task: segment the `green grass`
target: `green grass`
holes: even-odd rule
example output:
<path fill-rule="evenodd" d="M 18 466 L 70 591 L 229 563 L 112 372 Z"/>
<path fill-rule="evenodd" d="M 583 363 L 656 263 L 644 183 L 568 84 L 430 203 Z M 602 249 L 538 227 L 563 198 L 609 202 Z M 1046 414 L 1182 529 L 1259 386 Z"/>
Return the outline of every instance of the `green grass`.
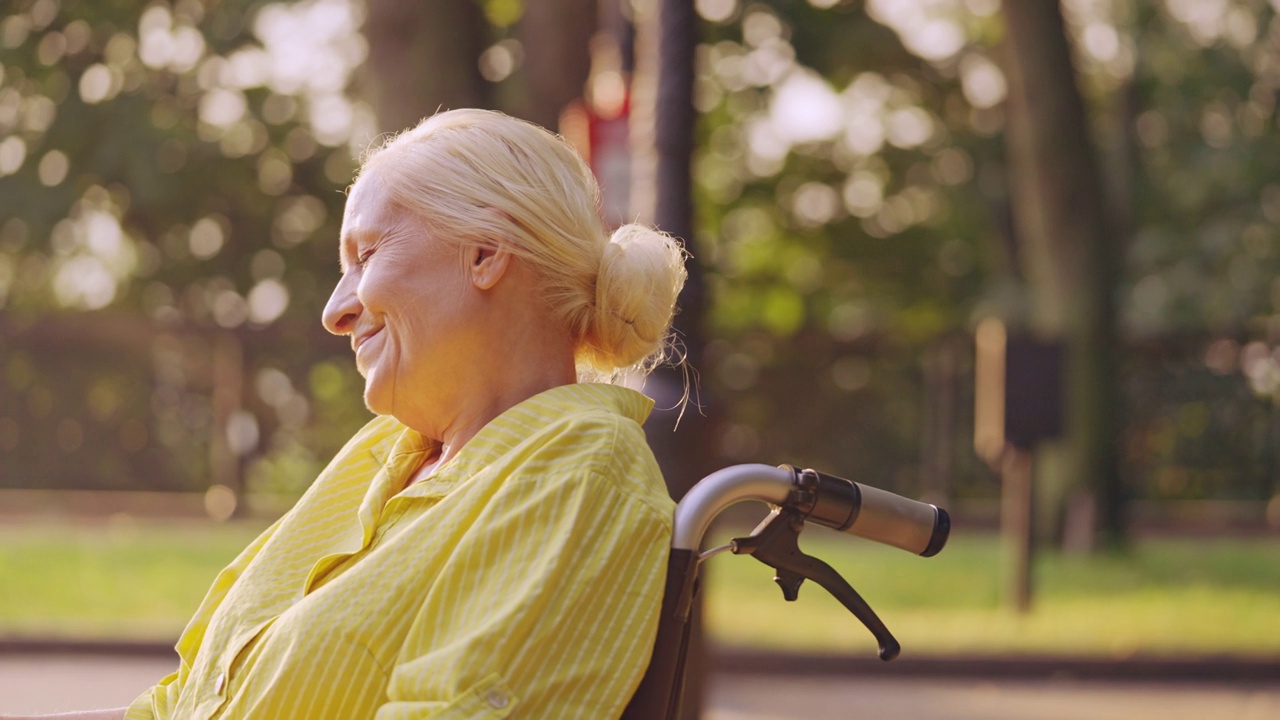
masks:
<path fill-rule="evenodd" d="M 144 523 L 117 520 L 109 523 L 76 526 L 44 523 L 0 526 L 0 635 L 105 639 L 174 640 L 198 605 L 219 570 L 267 526 L 263 522 L 217 524 L 197 520 L 184 523 Z"/>
<path fill-rule="evenodd" d="M 1280 539 L 1167 539 L 1139 543 L 1129 555 L 1086 558 L 1043 554 L 1035 570 L 1037 596 L 1032 614 L 1020 616 L 1001 607 L 1001 555 L 995 537 L 957 535 L 940 556 L 928 559 L 813 528 L 801 537 L 802 548 L 832 564 L 863 595 L 902 643 L 905 655 L 1024 652 L 1126 656 L 1134 653 L 1280 655 Z M 265 524 L 116 522 L 75 527 L 45 523 L 0 526 L 0 635 L 173 640 L 197 605 L 218 570 L 258 533 Z M 796 603 L 786 603 L 771 579 L 771 570 L 752 559 L 725 554 L 709 560 L 705 594 L 708 627 L 718 641 L 746 646 L 866 654 L 875 652 L 870 636 L 844 608 L 817 586 L 806 582 Z"/>
<path fill-rule="evenodd" d="M 1142 542 L 1125 555 L 1079 557 L 1042 553 L 1034 569 L 1035 597 L 1032 612 L 1020 616 L 1002 604 L 1002 557 L 998 540 L 991 536 L 958 536 L 935 558 L 924 558 L 824 530 L 806 530 L 800 541 L 802 549 L 827 561 L 864 597 L 902 644 L 905 652 L 914 655 L 949 653 L 1044 653 L 1117 656 L 1191 653 L 1277 656 L 1280 652 L 1280 541 L 1273 539 L 1164 539 Z M 711 633 L 724 642 L 750 646 L 858 653 L 874 653 L 874 640 L 853 616 L 819 586 L 806 582 L 796 603 L 786 603 L 772 580 L 771 569 L 750 558 L 729 556 L 710 559 L 705 612 Z"/>

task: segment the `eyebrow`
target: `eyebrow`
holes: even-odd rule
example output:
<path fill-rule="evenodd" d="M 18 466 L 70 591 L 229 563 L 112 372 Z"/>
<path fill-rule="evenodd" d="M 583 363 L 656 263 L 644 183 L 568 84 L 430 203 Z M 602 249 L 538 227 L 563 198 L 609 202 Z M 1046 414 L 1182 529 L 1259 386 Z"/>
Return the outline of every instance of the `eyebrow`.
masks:
<path fill-rule="evenodd" d="M 345 274 L 348 265 L 347 258 L 348 248 L 353 248 L 358 246 L 360 236 L 369 234 L 369 230 L 365 230 L 357 228 L 352 231 L 341 233 L 339 237 L 339 269 Z"/>

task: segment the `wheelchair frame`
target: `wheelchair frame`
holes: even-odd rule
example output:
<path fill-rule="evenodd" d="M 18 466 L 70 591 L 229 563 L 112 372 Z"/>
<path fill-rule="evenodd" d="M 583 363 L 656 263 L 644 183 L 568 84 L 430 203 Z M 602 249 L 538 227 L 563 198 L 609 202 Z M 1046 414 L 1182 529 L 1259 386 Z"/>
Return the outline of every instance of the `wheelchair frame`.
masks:
<path fill-rule="evenodd" d="M 944 509 L 813 470 L 798 470 L 788 465 L 747 464 L 727 467 L 704 478 L 678 502 L 658 631 L 648 669 L 622 716 L 623 720 L 677 720 L 682 699 L 690 632 L 690 612 L 697 589 L 700 562 L 722 551 L 751 555 L 776 569 L 775 581 L 781 586 L 787 600 L 795 600 L 801 583 L 809 578 L 837 597 L 879 640 L 881 660 L 889 661 L 898 655 L 899 645 L 868 605 L 829 565 L 800 551 L 795 540 L 808 521 L 888 544 L 928 557 L 942 550 L 950 531 L 950 518 Z M 703 537 L 715 517 L 728 506 L 747 500 L 766 502 L 774 509 L 748 537 L 736 538 L 721 548 L 700 553 Z"/>

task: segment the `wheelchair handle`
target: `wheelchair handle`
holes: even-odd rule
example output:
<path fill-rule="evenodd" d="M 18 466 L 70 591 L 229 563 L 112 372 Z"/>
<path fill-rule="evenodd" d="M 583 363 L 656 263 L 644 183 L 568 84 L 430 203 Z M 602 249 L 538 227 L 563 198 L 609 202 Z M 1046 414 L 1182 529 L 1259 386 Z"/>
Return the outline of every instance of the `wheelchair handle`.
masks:
<path fill-rule="evenodd" d="M 700 561 L 721 549 L 751 556 L 775 570 L 775 579 L 787 600 L 795 600 L 803 580 L 810 580 L 832 594 L 870 630 L 879 643 L 879 657 L 887 662 L 898 655 L 900 645 L 862 597 L 828 564 L 803 553 L 797 545 L 798 535 L 808 521 L 928 556 L 942 550 L 951 526 L 945 510 L 841 478 L 785 465 L 746 464 L 723 468 L 701 479 L 677 505 L 660 618 L 650 666 L 623 715 L 623 720 L 672 720 L 679 717 L 691 627 L 691 609 L 697 592 Z M 769 503 L 775 508 L 750 536 L 733 539 L 727 546 L 701 554 L 702 539 L 714 518 L 724 509 L 745 499 Z"/>
<path fill-rule="evenodd" d="M 724 468 L 709 475 L 691 489 L 677 506 L 672 549 L 697 550 L 712 520 L 725 508 L 740 501 L 753 500 L 795 509 L 808 521 L 899 548 L 927 557 L 937 554 L 944 546 L 950 531 L 950 519 L 945 510 L 866 485 L 809 469 L 799 470 L 789 465 L 776 467 L 760 464 L 745 464 Z"/>

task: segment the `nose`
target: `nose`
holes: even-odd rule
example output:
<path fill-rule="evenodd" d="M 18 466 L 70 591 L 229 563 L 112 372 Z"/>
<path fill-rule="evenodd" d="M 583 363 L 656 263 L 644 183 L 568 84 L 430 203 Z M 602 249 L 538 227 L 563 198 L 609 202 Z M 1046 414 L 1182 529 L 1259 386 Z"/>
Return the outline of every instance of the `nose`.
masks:
<path fill-rule="evenodd" d="M 336 335 L 345 335 L 351 333 L 355 323 L 363 309 L 355 291 L 356 282 L 353 274 L 344 274 L 336 285 L 324 309 L 322 316 L 322 322 L 327 330 Z"/>

